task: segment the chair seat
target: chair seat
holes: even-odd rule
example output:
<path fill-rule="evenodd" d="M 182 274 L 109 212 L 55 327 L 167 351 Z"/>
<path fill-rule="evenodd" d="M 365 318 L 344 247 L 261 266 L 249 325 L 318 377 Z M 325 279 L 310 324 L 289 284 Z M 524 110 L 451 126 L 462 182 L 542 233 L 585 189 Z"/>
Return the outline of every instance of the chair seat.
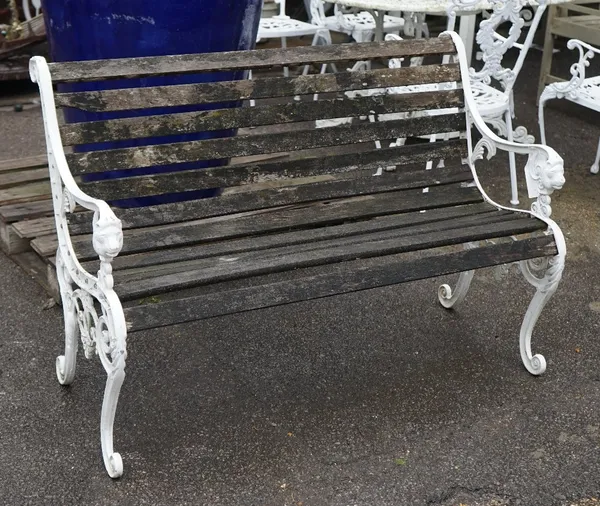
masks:
<path fill-rule="evenodd" d="M 503 115 L 509 108 L 510 104 L 508 95 L 503 92 L 483 83 L 480 80 L 475 82 L 471 82 L 471 85 L 475 101 L 478 109 L 483 118 L 490 117 L 495 117 Z"/>
<path fill-rule="evenodd" d="M 374 31 L 376 28 L 375 20 L 371 14 L 367 11 L 363 11 L 358 13 L 348 14 L 343 15 L 346 22 L 354 27 L 354 31 Z M 384 18 L 384 32 L 393 32 L 401 30 L 404 26 L 405 22 L 403 18 L 395 16 L 385 15 Z M 328 29 L 335 31 L 347 32 L 340 24 L 335 16 L 329 16 L 325 18 L 325 24 Z"/>
<path fill-rule="evenodd" d="M 439 255 L 448 255 L 446 246 L 510 237 L 547 229 L 546 223 L 521 213 L 501 211 L 482 201 L 480 193 L 470 181 L 472 177 L 468 167 L 435 170 L 442 174 L 454 173 L 450 183 L 343 199 L 314 202 L 167 226 L 124 230 L 124 251 L 114 260 L 115 289 L 122 301 L 131 301 L 126 311 L 131 330 L 164 325 L 158 314 L 188 322 L 190 315 L 159 311 L 152 316 L 152 302 L 172 300 L 172 304 L 191 296 L 199 296 L 200 306 L 187 303 L 177 307 L 198 311 L 197 319 L 229 313 L 234 306 L 239 310 L 240 300 L 263 307 L 294 301 L 294 287 L 304 286 L 311 294 L 310 298 L 396 283 L 398 276 L 434 277 L 446 273 L 452 257 L 440 260 Z M 93 248 L 87 235 L 74 238 L 74 246 L 87 269 L 94 273 Z M 262 302 L 240 296 L 238 292 L 253 293 L 259 288 L 266 298 Z M 295 278 L 291 288 L 272 278 L 287 272 Z M 288 295 L 277 294 L 270 300 L 265 286 L 273 283 Z M 379 278 L 370 274 L 374 265 L 386 268 Z M 503 263 L 501 255 L 482 255 L 489 261 Z M 421 250 L 425 254 L 424 265 L 415 260 Z M 473 255 L 470 260 L 480 267 L 481 255 Z M 453 273 L 474 267 L 463 263 Z M 507 240 L 517 250 L 519 241 Z M 304 292 L 297 300 L 308 298 Z M 546 236 L 545 249 L 551 244 Z M 210 303 L 213 297 L 220 302 Z"/>
<path fill-rule="evenodd" d="M 579 89 L 575 93 L 566 95 L 565 99 L 573 102 L 593 110 L 600 112 L 600 76 L 595 76 L 597 77 L 586 78 Z"/>
<path fill-rule="evenodd" d="M 277 38 L 286 37 L 295 37 L 316 34 L 321 28 L 313 24 L 301 21 L 285 16 L 276 16 L 268 18 L 261 18 L 258 31 L 257 39 Z"/>

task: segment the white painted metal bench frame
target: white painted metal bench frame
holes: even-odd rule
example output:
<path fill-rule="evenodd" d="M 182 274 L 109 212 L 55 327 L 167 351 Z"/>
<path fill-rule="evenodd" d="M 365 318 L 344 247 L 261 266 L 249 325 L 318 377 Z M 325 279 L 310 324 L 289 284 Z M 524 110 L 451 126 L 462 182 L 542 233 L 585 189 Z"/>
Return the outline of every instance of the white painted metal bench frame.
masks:
<path fill-rule="evenodd" d="M 113 425 L 119 393 L 125 376 L 127 327 L 121 302 L 113 287 L 112 263 L 123 247 L 123 235 L 121 222 L 106 202 L 89 196 L 81 190 L 70 172 L 61 140 L 50 71 L 44 57 L 33 57 L 30 63 L 31 79 L 39 85 L 44 123 L 55 220 L 58 240 L 57 269 L 65 321 L 65 353 L 56 359 L 56 370 L 59 382 L 64 385 L 70 384 L 74 378 L 78 341 L 81 337 L 86 358 L 98 356 L 107 374 L 107 379 L 102 407 L 100 428 L 102 453 L 107 472 L 113 479 L 123 474 L 122 456 L 113 449 Z M 553 235 L 558 254 L 551 258 L 522 261 L 520 267 L 526 280 L 535 287 L 536 292 L 527 310 L 520 332 L 520 351 L 523 362 L 529 372 L 537 376 L 547 369 L 544 357 L 531 351 L 532 332 L 541 311 L 556 289 L 561 278 L 566 256 L 566 247 L 562 231 L 550 217 L 551 211 L 550 195 L 564 184 L 563 160 L 553 149 L 540 145 L 520 144 L 501 139 L 488 128 L 478 110 L 469 81 L 469 71 L 463 44 L 459 36 L 453 32 L 446 32 L 451 36 L 457 48 L 464 89 L 467 119 L 468 157 L 466 161 L 471 169 L 475 183 L 485 200 L 497 208 L 527 213 L 545 222 Z M 479 158 L 494 156 L 497 150 L 526 155 L 528 159 L 524 168 L 530 198 L 535 199 L 529 211 L 516 210 L 498 204 L 488 197 L 480 184 L 474 164 Z M 70 237 L 67 214 L 74 211 L 76 204 L 93 211 L 93 247 L 100 261 L 99 271 L 94 275 L 84 269 L 77 257 Z M 447 285 L 440 286 L 438 297 L 444 307 L 449 308 L 464 298 L 473 276 L 473 270 L 461 274 L 454 291 Z M 471 131 L 474 125 L 482 137 L 474 147 L 471 141 Z"/>

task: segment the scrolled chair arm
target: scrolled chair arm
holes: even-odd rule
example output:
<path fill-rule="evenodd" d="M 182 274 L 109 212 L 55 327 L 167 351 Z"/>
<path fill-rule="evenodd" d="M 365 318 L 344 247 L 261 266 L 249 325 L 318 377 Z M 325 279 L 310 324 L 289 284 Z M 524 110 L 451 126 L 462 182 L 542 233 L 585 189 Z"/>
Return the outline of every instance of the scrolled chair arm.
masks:
<path fill-rule="evenodd" d="M 113 286 L 111 261 L 120 253 L 123 243 L 123 236 L 121 222 L 106 202 L 89 196 L 80 189 L 69 170 L 60 136 L 49 66 L 44 57 L 36 56 L 30 59 L 29 67 L 31 80 L 39 86 L 47 146 L 49 168 L 55 212 L 55 216 L 60 249 L 70 252 L 74 263 L 73 268 L 77 268 L 82 274 L 87 273 L 75 258 L 68 230 L 66 214 L 74 211 L 76 204 L 94 212 L 93 219 L 93 246 L 101 261 L 98 279 L 100 287 L 111 291 Z"/>
<path fill-rule="evenodd" d="M 459 63 L 465 97 L 465 102 L 469 135 L 472 123 L 481 135 L 481 139 L 471 148 L 471 138 L 468 134 L 469 150 L 469 159 L 477 185 L 488 201 L 500 208 L 504 207 L 494 202 L 486 194 L 479 182 L 474 166 L 475 161 L 484 157 L 489 158 L 495 155 L 497 149 L 518 154 L 528 155 L 528 159 L 525 168 L 525 172 L 529 198 L 536 199 L 531 205 L 531 213 L 547 222 L 551 214 L 550 196 L 554 191 L 562 188 L 565 182 L 563 160 L 553 148 L 537 144 L 516 143 L 501 138 L 491 131 L 480 115 L 471 90 L 464 46 L 459 36 L 454 32 L 445 32 L 441 35 L 450 35 L 455 43 L 459 57 Z"/>

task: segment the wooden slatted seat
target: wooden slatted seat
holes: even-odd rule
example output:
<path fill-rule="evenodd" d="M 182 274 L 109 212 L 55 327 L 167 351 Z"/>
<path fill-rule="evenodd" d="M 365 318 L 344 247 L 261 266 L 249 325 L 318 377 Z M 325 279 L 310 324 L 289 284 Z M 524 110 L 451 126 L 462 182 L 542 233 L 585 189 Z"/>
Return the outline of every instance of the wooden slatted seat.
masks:
<path fill-rule="evenodd" d="M 462 45 L 453 33 L 435 39 L 244 52 L 50 64 L 39 58 L 32 59 L 32 78 L 39 83 L 43 105 L 59 247 L 56 262 L 66 323 L 66 353 L 57 359 L 57 375 L 64 385 L 73 380 L 77 339 L 80 334 L 87 357 L 97 352 L 108 374 L 101 423 L 103 457 L 110 476 L 121 476 L 121 457 L 113 451 L 112 425 L 126 360 L 125 335 L 129 332 L 454 273 L 462 273 L 455 291 L 443 284 L 438 299 L 448 308 L 465 296 L 474 269 L 520 261 L 526 278 L 538 288 L 521 329 L 521 354 L 528 371 L 538 375 L 546 368 L 542 355 L 531 356 L 530 335 L 540 310 L 556 287 L 564 265 L 565 246 L 560 230 L 550 218 L 550 192 L 563 185 L 562 161 L 551 148 L 515 144 L 498 138 L 486 127 L 473 106 Z M 167 86 L 143 86 L 95 91 L 71 89 L 53 93 L 52 85 L 169 75 L 265 69 L 286 66 L 343 62 L 425 56 L 424 66 L 289 77 L 276 77 Z M 531 212 L 504 208 L 487 198 L 475 176 L 474 161 L 498 149 L 529 155 L 525 169 L 531 198 L 535 198 Z M 57 125 L 55 106 L 103 114 L 94 121 Z M 124 201 L 159 196 L 169 200 L 137 207 L 124 206 Z M 131 115 L 132 110 L 173 107 L 167 114 Z M 452 139 L 429 142 L 429 135 L 458 132 Z M 401 92 L 407 85 L 430 85 L 421 92 Z M 191 135 L 205 131 L 204 136 L 172 142 L 175 135 Z M 315 121 L 341 119 L 330 126 L 315 129 Z M 479 141 L 472 147 L 471 122 L 478 128 Z M 452 55 L 459 61 L 442 64 L 443 55 Z M 210 198 L 197 198 L 201 190 L 212 190 Z M 72 214 L 77 203 L 90 211 Z M 256 101 L 253 107 L 238 106 L 245 100 Z M 123 111 L 126 117 L 105 116 Z M 140 145 L 121 144 L 135 139 Z"/>

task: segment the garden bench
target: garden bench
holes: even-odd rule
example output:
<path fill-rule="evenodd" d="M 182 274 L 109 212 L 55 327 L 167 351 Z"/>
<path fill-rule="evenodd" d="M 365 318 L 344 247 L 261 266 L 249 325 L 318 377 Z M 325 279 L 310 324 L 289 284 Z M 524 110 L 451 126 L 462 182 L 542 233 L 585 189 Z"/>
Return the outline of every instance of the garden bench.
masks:
<path fill-rule="evenodd" d="M 31 60 L 31 77 L 40 87 L 59 247 L 56 262 L 66 328 L 65 353 L 56 359 L 59 383 L 72 383 L 79 337 L 87 357 L 98 355 L 108 375 L 101 414 L 101 442 L 105 466 L 112 478 L 122 475 L 122 459 L 113 449 L 113 420 L 125 370 L 126 336 L 137 331 L 460 272 L 457 288 L 441 285 L 438 299 L 448 309 L 465 296 L 475 269 L 519 262 L 525 278 L 537 288 L 521 328 L 520 349 L 526 369 L 540 375 L 546 368 L 544 357 L 530 353 L 531 332 L 540 312 L 561 278 L 566 251 L 562 232 L 550 218 L 550 194 L 564 184 L 562 159 L 549 147 L 508 142 L 489 131 L 473 105 L 464 50 L 458 36 L 451 31 L 435 39 L 97 61 L 49 63 L 39 56 Z M 347 61 L 425 57 L 423 66 L 259 79 L 87 91 L 53 91 L 53 85 L 166 75 L 264 69 L 333 63 L 342 69 Z M 497 149 L 527 155 L 525 171 L 532 211 L 510 209 L 494 203 L 482 190 L 473 162 L 494 155 Z M 216 104 L 253 99 L 256 106 L 224 108 L 58 125 L 56 107 L 105 112 L 195 104 Z M 198 170 L 90 181 L 90 173 L 230 158 L 230 163 Z M 222 187 L 221 195 L 136 208 L 112 208 L 107 201 Z M 64 147 L 159 136 L 163 143 L 134 147 L 67 152 Z M 164 144 L 169 135 L 200 131 L 226 132 L 217 138 Z M 433 83 L 441 83 L 435 90 L 410 93 L 385 93 L 386 88 Z M 315 130 L 315 120 L 354 117 L 354 122 Z M 460 138 L 419 143 L 423 136 L 461 131 Z M 260 161 L 236 158 L 278 153 L 290 156 Z M 356 96 L 345 91 L 379 89 L 371 96 Z M 428 161 L 442 159 L 446 166 L 425 170 Z M 388 144 L 395 138 L 414 139 L 404 145 Z M 438 109 L 441 114 L 396 114 Z M 471 130 L 474 124 L 479 133 L 475 146 Z M 254 127 L 233 135 L 231 129 Z"/>

